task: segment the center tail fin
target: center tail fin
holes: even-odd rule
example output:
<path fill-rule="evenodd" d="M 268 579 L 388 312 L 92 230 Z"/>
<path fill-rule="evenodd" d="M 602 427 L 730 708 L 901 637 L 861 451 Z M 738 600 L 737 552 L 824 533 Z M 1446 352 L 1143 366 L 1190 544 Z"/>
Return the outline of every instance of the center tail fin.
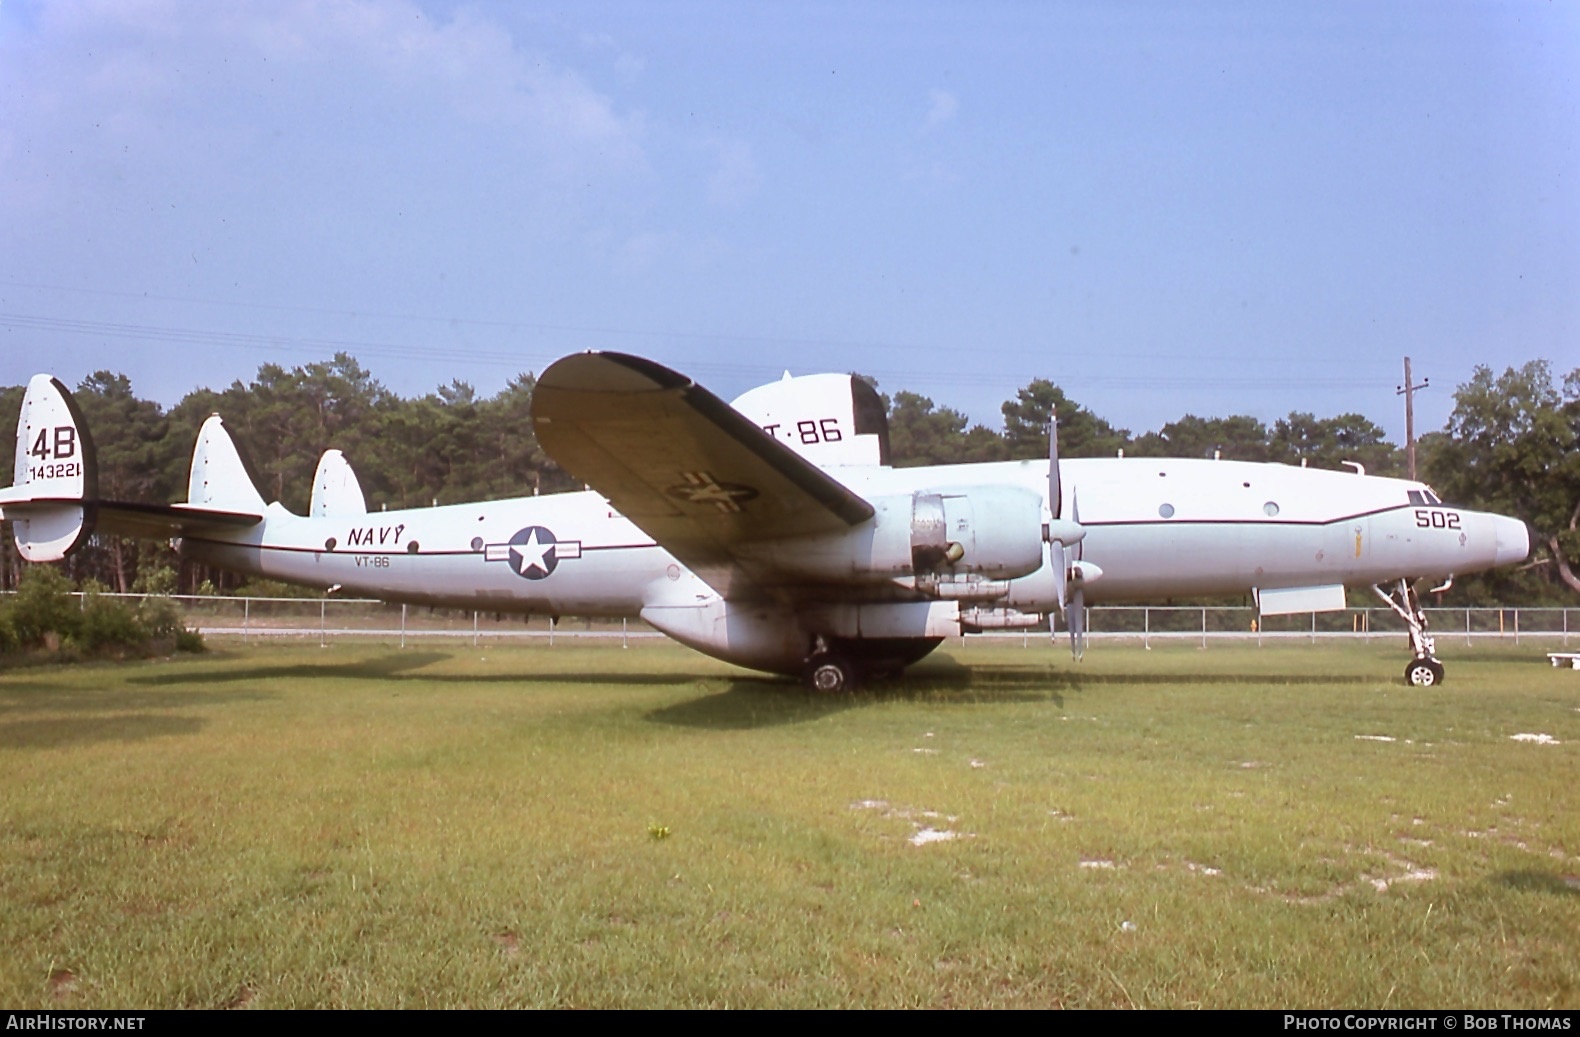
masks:
<path fill-rule="evenodd" d="M 259 515 L 263 513 L 265 505 L 249 467 L 218 413 L 207 418 L 200 429 L 194 449 L 189 478 L 187 508 Z"/>

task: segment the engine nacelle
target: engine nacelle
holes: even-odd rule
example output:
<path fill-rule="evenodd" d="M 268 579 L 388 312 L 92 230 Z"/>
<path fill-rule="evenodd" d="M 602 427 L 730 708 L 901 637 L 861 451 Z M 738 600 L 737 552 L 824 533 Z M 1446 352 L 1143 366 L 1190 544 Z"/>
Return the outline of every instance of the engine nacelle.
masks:
<path fill-rule="evenodd" d="M 972 575 L 1004 581 L 1035 572 L 1042 564 L 1042 499 L 1036 492 L 1017 487 L 990 486 L 879 497 L 873 500 L 874 517 L 845 533 L 768 541 L 739 547 L 739 553 L 772 565 L 775 569 L 814 580 L 842 583 L 877 583 L 912 577 Z"/>
<path fill-rule="evenodd" d="M 1004 581 L 1024 576 L 1041 568 L 1043 556 L 1043 499 L 1037 492 L 1014 486 L 984 486 L 915 494 L 912 549 L 914 575 L 938 574 L 969 575 Z"/>

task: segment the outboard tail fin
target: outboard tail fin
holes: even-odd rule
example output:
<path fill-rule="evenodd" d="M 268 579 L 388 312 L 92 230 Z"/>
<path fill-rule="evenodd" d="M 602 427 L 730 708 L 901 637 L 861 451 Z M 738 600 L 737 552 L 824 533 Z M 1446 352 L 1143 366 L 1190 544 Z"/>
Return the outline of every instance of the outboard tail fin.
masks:
<path fill-rule="evenodd" d="M 61 382 L 45 373 L 33 377 L 27 386 L 18 419 L 13 486 L 0 491 L 0 517 L 11 521 L 21 557 L 35 563 L 61 560 L 92 536 L 97 514 L 98 476 L 95 451 L 85 422 L 71 394 Z"/>
<path fill-rule="evenodd" d="M 199 508 L 259 515 L 265 510 L 265 503 L 248 468 L 219 415 L 208 417 L 199 431 L 192 459 L 188 490 L 188 504 Z"/>

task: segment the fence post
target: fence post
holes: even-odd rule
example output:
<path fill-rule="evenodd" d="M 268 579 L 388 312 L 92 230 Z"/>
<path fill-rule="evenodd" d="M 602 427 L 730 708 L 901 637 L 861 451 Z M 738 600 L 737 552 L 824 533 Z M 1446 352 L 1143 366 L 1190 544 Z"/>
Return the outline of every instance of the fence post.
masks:
<path fill-rule="evenodd" d="M 1150 607 L 1144 607 L 1144 648 L 1150 650 Z"/>
<path fill-rule="evenodd" d="M 1520 633 L 1519 624 L 1519 609 L 1517 607 L 1513 609 L 1514 639 L 1515 646 L 1519 646 L 1519 637 Z"/>
<path fill-rule="evenodd" d="M 552 648 L 554 644 L 555 622 L 555 618 L 551 615 L 549 618 L 549 644 Z"/>
<path fill-rule="evenodd" d="M 1466 640 L 1466 647 L 1471 647 L 1471 609 L 1467 607 L 1465 613 L 1466 620 L 1465 624 Z"/>
<path fill-rule="evenodd" d="M 622 616 L 622 648 L 624 649 L 628 647 L 628 618 Z"/>
<path fill-rule="evenodd" d="M 320 604 L 321 608 L 320 625 L 320 647 L 326 647 L 326 615 L 327 599 L 321 598 Z"/>
<path fill-rule="evenodd" d="M 407 620 L 407 605 L 403 603 L 401 607 L 401 621 L 400 648 L 405 648 Z"/>
<path fill-rule="evenodd" d="M 1201 610 L 1201 629 L 1202 633 L 1201 646 L 1205 650 L 1207 646 L 1207 610 L 1204 606 Z"/>
<path fill-rule="evenodd" d="M 244 642 L 250 642 L 250 598 L 244 598 L 244 620 L 243 624 Z"/>
<path fill-rule="evenodd" d="M 474 635 L 473 642 L 474 648 L 477 647 L 479 640 L 479 633 L 478 629 L 479 615 L 478 611 L 474 609 L 473 613 L 474 625 Z"/>

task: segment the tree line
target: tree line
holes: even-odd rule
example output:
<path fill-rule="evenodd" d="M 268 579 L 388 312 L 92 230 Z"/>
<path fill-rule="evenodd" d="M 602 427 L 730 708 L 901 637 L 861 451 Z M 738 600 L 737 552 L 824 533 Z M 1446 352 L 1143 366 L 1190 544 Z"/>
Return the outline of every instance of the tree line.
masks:
<path fill-rule="evenodd" d="M 353 464 L 372 510 L 516 497 L 576 488 L 577 484 L 542 452 L 529 422 L 534 375 L 521 373 L 495 395 L 481 398 L 470 384 L 458 380 L 415 399 L 390 392 L 351 356 L 341 352 L 329 360 L 288 369 L 271 363 L 223 390 L 195 389 L 169 410 L 137 396 L 126 376 L 100 370 L 73 389 L 98 449 L 101 496 L 111 500 L 184 500 L 191 448 L 203 419 L 218 412 L 251 460 L 265 497 L 305 513 L 318 459 L 324 449 L 340 448 Z M 1456 597 L 1503 603 L 1558 602 L 1580 593 L 1580 368 L 1557 381 L 1546 361 L 1534 361 L 1498 375 L 1483 367 L 1455 393 L 1455 409 L 1446 429 L 1424 436 L 1418 446 L 1418 471 L 1447 501 L 1517 516 L 1531 524 L 1538 553 L 1526 569 L 1465 581 Z M 971 423 L 963 413 L 906 390 L 885 395 L 893 464 L 905 466 L 1046 457 L 1048 414 L 1058 411 L 1061 456 L 1175 456 L 1274 462 L 1329 468 L 1356 461 L 1372 474 L 1404 475 L 1404 454 L 1374 422 L 1355 412 L 1325 418 L 1297 411 L 1269 425 L 1251 416 L 1183 417 L 1138 436 L 1117 427 L 1070 398 L 1053 382 L 1037 378 L 1002 405 L 1002 429 Z M 74 580 L 94 579 L 113 590 L 197 590 L 206 581 L 216 589 L 234 588 L 235 577 L 179 563 L 168 547 L 98 536 L 67 564 Z M 15 588 L 22 568 L 8 529 L 0 545 L 0 590 Z M 24 386 L 0 388 L 0 428 L 14 429 Z"/>

